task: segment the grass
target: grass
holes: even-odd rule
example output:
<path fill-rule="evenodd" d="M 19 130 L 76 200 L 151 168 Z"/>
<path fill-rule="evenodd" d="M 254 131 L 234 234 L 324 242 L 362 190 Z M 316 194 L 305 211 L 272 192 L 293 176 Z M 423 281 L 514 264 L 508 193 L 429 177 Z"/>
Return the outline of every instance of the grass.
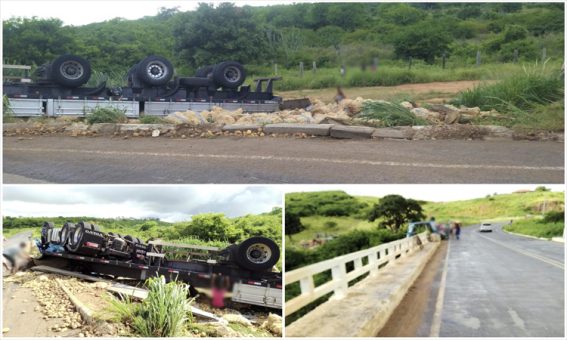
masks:
<path fill-rule="evenodd" d="M 561 237 L 563 236 L 564 228 L 565 227 L 564 222 L 546 223 L 539 219 L 531 218 L 533 219 L 517 220 L 513 224 L 505 226 L 504 230 L 516 233 L 532 236 L 544 238 Z"/>
<path fill-rule="evenodd" d="M 14 119 L 13 112 L 10 105 L 9 98 L 5 95 L 3 95 L 3 107 L 2 111 L 3 115 L 3 121 L 4 123 L 8 122 L 12 122 Z"/>
<path fill-rule="evenodd" d="M 506 220 L 519 218 L 523 218 L 527 216 L 541 214 L 541 208 L 544 204 L 550 209 L 561 210 L 565 203 L 564 194 L 559 192 L 528 192 L 526 193 L 498 194 L 487 197 L 469 200 L 446 202 L 428 202 L 423 205 L 424 210 L 427 216 L 435 216 L 438 221 L 455 220 L 459 220 L 464 224 L 476 224 L 484 220 Z"/>
<path fill-rule="evenodd" d="M 501 79 L 521 72 L 523 66 L 516 64 L 486 64 L 479 67 L 472 66 L 455 66 L 444 69 L 438 65 L 429 65 L 421 63 L 415 63 L 410 70 L 406 65 L 396 63 L 386 65 L 382 65 L 374 72 L 368 69 L 364 71 L 357 68 L 348 68 L 345 78 L 341 77 L 338 68 L 319 68 L 315 74 L 307 70 L 302 77 L 297 69 L 281 69 L 278 73 L 283 79 L 274 84 L 277 91 L 286 91 L 304 89 L 314 89 L 329 88 L 340 86 L 347 88 L 352 87 L 383 86 L 391 86 L 406 84 L 468 80 L 480 80 Z M 272 70 L 268 69 L 250 71 L 250 79 L 261 76 L 273 76 Z"/>
<path fill-rule="evenodd" d="M 164 277 L 147 279 L 146 284 L 149 291 L 148 296 L 143 302 L 138 304 L 129 299 L 111 302 L 110 309 L 111 314 L 115 316 L 115 319 L 126 323 L 130 325 L 137 335 L 144 337 L 177 337 L 182 336 L 187 333 L 188 326 L 191 322 L 192 316 L 190 312 L 190 301 L 186 300 L 189 295 L 189 288 L 187 284 L 176 282 L 165 283 Z"/>
<path fill-rule="evenodd" d="M 86 120 L 87 124 L 104 123 L 117 123 L 126 122 L 127 118 L 125 114 L 125 111 L 117 108 L 107 107 L 96 107 L 87 115 Z"/>
<path fill-rule="evenodd" d="M 163 119 L 159 117 L 155 116 L 144 116 L 139 119 L 141 124 L 159 124 L 164 123 Z"/>
<path fill-rule="evenodd" d="M 427 121 L 416 117 L 410 110 L 398 104 L 378 101 L 366 101 L 363 105 L 362 112 L 356 117 L 366 120 L 379 120 L 379 125 L 387 127 L 394 126 L 404 126 L 423 125 L 427 125 Z"/>
<path fill-rule="evenodd" d="M 292 240 L 286 239 L 286 246 L 294 246 L 299 247 L 302 240 L 310 240 L 314 238 L 316 233 L 327 233 L 335 236 L 349 232 L 353 230 L 369 230 L 376 229 L 376 222 L 370 222 L 366 220 L 348 216 L 348 217 L 343 216 L 339 217 L 315 216 L 310 216 L 306 217 L 301 217 L 301 222 L 307 228 L 300 233 L 292 235 Z M 335 222 L 337 226 L 329 228 L 328 222 Z"/>

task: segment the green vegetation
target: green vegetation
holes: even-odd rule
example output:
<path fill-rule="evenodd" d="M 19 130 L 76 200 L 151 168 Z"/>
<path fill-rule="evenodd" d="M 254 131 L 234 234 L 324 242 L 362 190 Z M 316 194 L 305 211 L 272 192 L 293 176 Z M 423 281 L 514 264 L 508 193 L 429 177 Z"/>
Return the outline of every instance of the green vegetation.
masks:
<path fill-rule="evenodd" d="M 514 221 L 513 224 L 508 225 L 504 227 L 504 230 L 516 233 L 532 236 L 544 238 L 561 237 L 563 236 L 565 226 L 563 216 L 564 212 L 558 212 L 561 216 L 561 220 L 552 222 L 545 219 L 538 219 L 534 218 Z"/>
<path fill-rule="evenodd" d="M 379 226 L 383 228 L 386 228 L 394 232 L 398 232 L 406 222 L 411 221 L 418 221 L 424 218 L 423 210 L 420 204 L 415 200 L 411 199 L 407 199 L 399 195 L 388 195 L 381 198 L 379 202 L 374 205 L 367 219 L 372 222 L 378 219 L 381 219 Z"/>
<path fill-rule="evenodd" d="M 97 107 L 91 111 L 91 113 L 87 115 L 86 120 L 88 124 L 103 123 L 119 123 L 126 122 L 127 118 L 125 114 L 125 111 L 117 108 L 109 107 Z"/>
<path fill-rule="evenodd" d="M 113 316 L 120 321 L 124 322 L 131 327 L 137 335 L 144 337 L 177 337 L 185 335 L 192 318 L 190 310 L 190 305 L 191 301 L 186 299 L 189 294 L 189 286 L 183 283 L 177 282 L 166 283 L 163 277 L 149 278 L 145 284 L 149 292 L 147 298 L 140 303 L 134 303 L 132 300 L 126 299 L 122 301 L 112 298 L 110 306 L 110 311 Z"/>
<path fill-rule="evenodd" d="M 423 205 L 425 213 L 429 216 L 435 216 L 438 221 L 449 220 L 460 220 L 464 225 L 480 223 L 483 220 L 506 220 L 519 218 L 523 218 L 530 215 L 540 215 L 543 209 L 554 210 L 563 210 L 565 202 L 563 193 L 557 192 L 544 192 L 539 191 L 532 192 L 505 194 L 495 194 L 488 197 L 469 200 L 448 202 L 428 202 Z"/>
<path fill-rule="evenodd" d="M 160 124 L 164 122 L 162 118 L 157 116 L 144 116 L 140 118 L 140 123 L 145 124 Z"/>
<path fill-rule="evenodd" d="M 107 74 L 126 74 L 129 67 L 151 53 L 171 59 L 181 74 L 194 71 L 199 67 L 227 59 L 237 60 L 248 65 L 249 75 L 273 75 L 273 64 L 277 63 L 284 80 L 278 89 L 345 86 L 369 86 L 368 81 L 388 85 L 431 80 L 480 79 L 485 65 L 492 64 L 498 71 L 510 62 L 524 63 L 542 59 L 542 47 L 546 47 L 546 56 L 561 63 L 564 47 L 564 5 L 560 3 L 526 3 L 513 5 L 497 3 L 301 3 L 269 6 L 240 7 L 230 4 L 200 4 L 195 11 L 181 12 L 175 8 L 161 8 L 157 14 L 136 20 L 114 19 L 82 26 L 64 26 L 59 19 L 12 18 L 3 22 L 3 45 L 5 58 L 29 65 L 40 65 L 63 53 L 74 53 L 91 60 L 95 70 Z M 350 72 L 355 67 L 369 69 L 374 59 L 378 58 L 378 72 Z M 318 74 L 312 77 L 307 75 L 312 61 L 317 62 Z M 307 65 L 304 79 L 297 76 L 299 61 Z M 340 65 L 347 65 L 347 77 L 343 80 L 337 71 Z M 482 67 L 474 68 L 477 50 L 482 54 Z M 440 67 L 443 54 L 447 57 L 445 71 Z M 407 70 L 408 58 L 412 57 L 412 70 Z M 290 78 L 287 72 L 297 74 Z"/>
<path fill-rule="evenodd" d="M 364 206 L 353 197 L 342 191 L 322 191 L 320 192 L 294 193 L 286 194 L 286 211 L 296 214 L 301 217 L 306 216 L 318 215 L 325 216 L 348 216 L 356 212 Z"/>
<path fill-rule="evenodd" d="M 2 111 L 3 115 L 3 122 L 9 122 L 13 121 L 13 114 L 8 97 L 5 95 L 3 95 L 3 107 Z"/>
<path fill-rule="evenodd" d="M 363 105 L 362 112 L 356 117 L 366 120 L 380 120 L 380 126 L 390 127 L 391 126 L 404 126 L 423 125 L 427 125 L 426 121 L 418 118 L 408 109 L 398 104 L 378 101 L 366 101 Z"/>

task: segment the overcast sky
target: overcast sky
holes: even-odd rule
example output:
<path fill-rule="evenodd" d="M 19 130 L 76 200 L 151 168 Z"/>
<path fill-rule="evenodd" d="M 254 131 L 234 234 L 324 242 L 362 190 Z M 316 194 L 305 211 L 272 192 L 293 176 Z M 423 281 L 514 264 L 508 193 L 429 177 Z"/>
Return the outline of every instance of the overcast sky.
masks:
<path fill-rule="evenodd" d="M 502 185 L 484 184 L 461 185 L 425 184 L 423 185 L 286 185 L 285 192 L 301 192 L 331 190 L 342 190 L 352 195 L 382 197 L 389 194 L 398 194 L 408 198 L 422 200 L 439 202 L 459 200 L 463 200 L 486 197 L 486 195 L 495 193 L 502 194 L 527 189 L 532 190 L 540 185 Z M 546 187 L 558 192 L 564 192 L 564 185 L 543 185 Z"/>
<path fill-rule="evenodd" d="M 199 2 L 211 3 L 228 2 L 232 2 L 241 5 L 261 6 L 285 3 L 293 3 L 289 1 L 254 0 L 240 1 L 177 1 L 173 0 L 119 1 L 99 0 L 95 1 L 75 0 L 54 1 L 2 0 L 1 2 L 2 21 L 14 17 L 20 17 L 57 18 L 62 20 L 65 25 L 72 25 L 76 26 L 83 25 L 95 22 L 100 22 L 118 17 L 132 20 L 148 16 L 152 16 L 156 15 L 161 7 L 171 8 L 178 7 L 180 11 L 186 11 L 195 9 Z"/>
<path fill-rule="evenodd" d="M 282 188 L 271 186 L 215 185 L 174 186 L 120 186 L 98 185 L 94 186 L 84 185 L 20 185 L 16 186 L 4 185 L 3 216 L 55 217 L 60 216 L 121 217 L 156 217 L 169 222 L 188 220 L 192 215 L 209 212 L 221 212 L 231 217 L 268 212 L 274 207 L 282 207 Z"/>

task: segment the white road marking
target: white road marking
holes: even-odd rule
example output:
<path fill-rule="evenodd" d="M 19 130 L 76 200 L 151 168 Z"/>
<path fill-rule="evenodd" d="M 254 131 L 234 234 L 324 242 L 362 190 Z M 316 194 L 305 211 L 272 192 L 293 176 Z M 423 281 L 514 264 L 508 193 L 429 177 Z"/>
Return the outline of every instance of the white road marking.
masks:
<path fill-rule="evenodd" d="M 441 279 L 437 298 L 436 303 L 435 310 L 430 331 L 430 337 L 439 337 L 441 324 L 441 319 L 444 300 L 448 267 L 449 257 L 451 242 L 448 242 L 447 251 Z"/>
<path fill-rule="evenodd" d="M 564 270 L 564 264 L 559 261 L 540 255 L 535 254 L 513 246 L 507 244 L 503 242 L 492 239 L 483 235 L 478 234 L 478 236 L 509 249 L 518 253 L 541 261 L 546 263 Z"/>
<path fill-rule="evenodd" d="M 518 170 L 541 171 L 564 171 L 564 167 L 560 166 L 537 166 L 515 165 L 502 165 L 456 164 L 397 162 L 393 161 L 375 161 L 351 159 L 347 160 L 320 158 L 277 156 L 245 155 L 215 154 L 191 153 L 152 152 L 116 151 L 87 150 L 77 149 L 60 149 L 38 148 L 5 148 L 4 151 L 36 152 L 43 153 L 49 152 L 54 153 L 66 153 L 93 154 L 107 156 L 136 156 L 145 157 L 149 156 L 156 157 L 185 158 L 233 159 L 238 160 L 260 160 L 290 162 L 299 162 L 297 163 L 310 162 L 340 164 L 402 167 L 423 168 L 480 169 L 501 170 Z"/>

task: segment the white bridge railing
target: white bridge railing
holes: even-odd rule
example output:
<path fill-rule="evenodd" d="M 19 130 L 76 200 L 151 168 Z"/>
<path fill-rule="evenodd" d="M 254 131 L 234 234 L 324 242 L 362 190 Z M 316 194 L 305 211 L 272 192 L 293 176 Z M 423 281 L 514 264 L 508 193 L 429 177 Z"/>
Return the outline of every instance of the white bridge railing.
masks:
<path fill-rule="evenodd" d="M 298 282 L 300 285 L 301 294 L 286 302 L 285 307 L 285 316 L 290 315 L 306 305 L 327 294 L 333 292 L 333 299 L 340 299 L 344 297 L 348 288 L 348 283 L 353 280 L 367 273 L 371 275 L 376 275 L 381 267 L 387 263 L 412 252 L 427 242 L 427 233 L 423 233 L 410 238 L 406 238 L 387 243 L 371 248 L 359 251 L 316 263 L 290 271 L 285 273 L 285 286 Z M 316 287 L 314 281 L 314 275 L 331 270 L 332 279 Z M 351 262 L 354 264 L 354 269 L 347 273 L 346 265 Z"/>

